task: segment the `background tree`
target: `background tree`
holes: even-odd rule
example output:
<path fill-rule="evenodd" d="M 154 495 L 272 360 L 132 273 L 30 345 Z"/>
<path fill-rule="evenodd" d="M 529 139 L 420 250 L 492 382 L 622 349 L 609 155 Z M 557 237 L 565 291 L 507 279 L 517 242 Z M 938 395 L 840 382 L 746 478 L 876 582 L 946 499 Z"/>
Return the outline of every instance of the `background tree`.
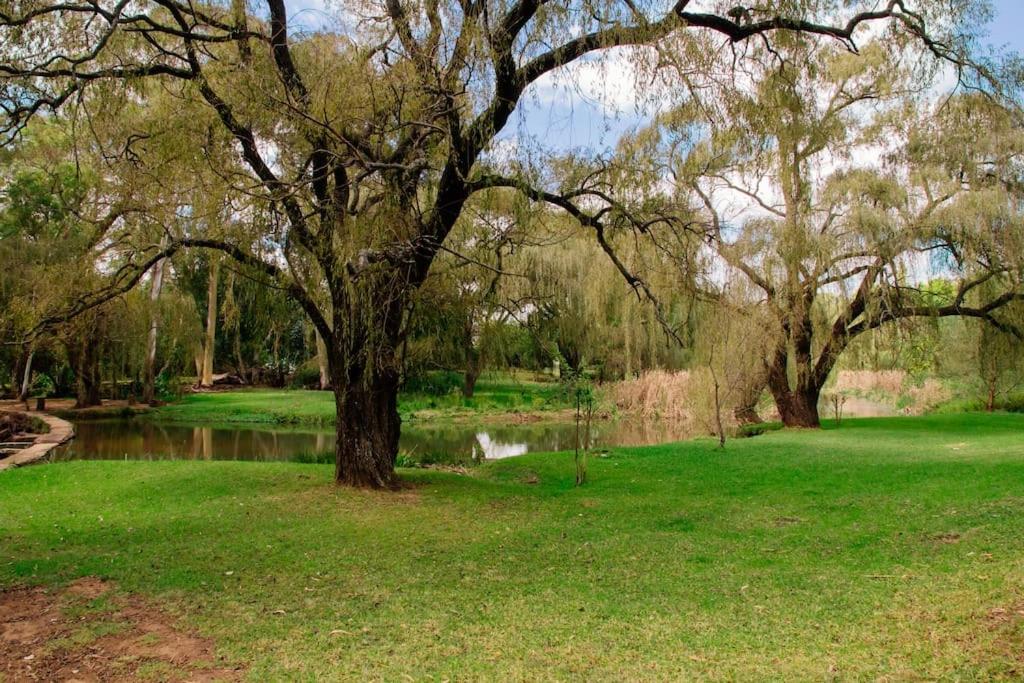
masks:
<path fill-rule="evenodd" d="M 766 49 L 752 49 L 743 62 L 751 78 L 751 87 L 738 89 L 695 74 L 694 97 L 622 147 L 621 159 L 603 163 L 570 191 L 530 191 L 564 208 L 593 229 L 626 280 L 654 299 L 643 259 L 625 257 L 614 249 L 614 232 L 627 232 L 649 241 L 678 262 L 678 286 L 692 290 L 697 298 L 714 303 L 716 284 L 724 278 L 743 277 L 757 290 L 771 315 L 765 334 L 776 341 L 764 360 L 767 382 L 785 425 L 817 427 L 820 392 L 841 353 L 855 337 L 879 326 L 918 317 L 971 316 L 1008 330 L 998 311 L 1021 297 L 1022 229 L 1018 194 L 1022 136 L 1013 113 L 985 95 L 963 95 L 940 101 L 913 98 L 920 73 L 907 65 L 905 52 L 877 43 L 854 55 L 803 37 Z M 955 284 L 945 299 L 920 289 L 929 274 L 923 270 L 938 270 Z M 975 303 L 967 297 L 982 284 L 999 282 L 1001 290 Z M 629 174 L 647 184 L 642 191 L 619 180 Z"/>

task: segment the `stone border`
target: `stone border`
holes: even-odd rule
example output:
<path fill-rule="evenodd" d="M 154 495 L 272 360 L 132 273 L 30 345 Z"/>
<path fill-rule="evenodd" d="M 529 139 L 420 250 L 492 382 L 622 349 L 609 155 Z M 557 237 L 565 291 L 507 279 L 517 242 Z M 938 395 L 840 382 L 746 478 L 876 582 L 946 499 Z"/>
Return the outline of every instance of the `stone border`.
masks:
<path fill-rule="evenodd" d="M 2 411 L 15 413 L 42 420 L 50 427 L 47 434 L 38 435 L 32 445 L 0 461 L 0 471 L 34 463 L 44 458 L 54 449 L 73 439 L 75 435 L 73 424 L 60 418 L 45 413 L 10 410 Z"/>

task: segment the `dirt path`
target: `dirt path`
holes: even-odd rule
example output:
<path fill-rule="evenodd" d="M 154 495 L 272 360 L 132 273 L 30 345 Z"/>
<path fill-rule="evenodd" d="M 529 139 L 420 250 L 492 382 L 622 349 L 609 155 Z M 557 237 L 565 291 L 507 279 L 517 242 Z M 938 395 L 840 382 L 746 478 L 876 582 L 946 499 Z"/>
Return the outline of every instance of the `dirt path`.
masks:
<path fill-rule="evenodd" d="M 212 642 L 180 629 L 171 617 L 137 597 L 117 595 L 110 584 L 96 578 L 85 578 L 74 582 L 64 589 L 20 588 L 0 593 L 0 681 L 58 681 L 82 683 L 145 680 L 209 682 L 241 680 L 241 669 L 228 667 L 215 656 Z"/>

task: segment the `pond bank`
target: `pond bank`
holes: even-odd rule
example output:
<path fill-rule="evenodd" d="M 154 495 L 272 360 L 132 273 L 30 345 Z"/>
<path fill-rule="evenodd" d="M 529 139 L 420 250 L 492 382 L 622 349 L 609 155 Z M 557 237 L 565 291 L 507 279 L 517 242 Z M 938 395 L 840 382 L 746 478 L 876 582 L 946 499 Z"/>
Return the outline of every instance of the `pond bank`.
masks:
<path fill-rule="evenodd" d="M 30 464 L 44 459 L 55 449 L 73 439 L 76 434 L 73 425 L 65 420 L 47 413 L 33 412 L 15 409 L 11 406 L 0 403 L 0 411 L 22 415 L 44 422 L 49 429 L 48 433 L 36 435 L 31 445 L 19 451 L 0 460 L 0 471 Z"/>

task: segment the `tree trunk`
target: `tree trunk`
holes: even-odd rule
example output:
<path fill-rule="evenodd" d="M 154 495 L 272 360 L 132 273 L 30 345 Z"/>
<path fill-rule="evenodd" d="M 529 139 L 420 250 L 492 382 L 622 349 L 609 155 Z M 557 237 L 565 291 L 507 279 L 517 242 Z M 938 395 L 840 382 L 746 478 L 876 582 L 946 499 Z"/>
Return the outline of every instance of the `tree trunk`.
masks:
<path fill-rule="evenodd" d="M 316 358 L 319 370 L 319 387 L 322 391 L 331 388 L 329 361 L 326 345 L 318 330 L 314 329 L 316 350 L 317 354 Z"/>
<path fill-rule="evenodd" d="M 757 412 L 756 407 L 765 388 L 765 378 L 763 373 L 757 373 L 757 375 L 749 378 L 740 389 L 737 404 L 734 410 L 734 416 L 740 425 L 761 424 L 763 420 Z"/>
<path fill-rule="evenodd" d="M 100 396 L 101 380 L 99 362 L 99 351 L 94 339 L 88 337 L 75 341 L 82 345 L 77 357 L 77 365 L 75 369 L 76 381 L 76 399 L 75 408 L 86 408 L 101 405 L 102 401 Z"/>
<path fill-rule="evenodd" d="M 240 378 L 247 383 L 250 383 L 248 371 L 242 352 L 241 341 L 241 334 L 240 325 L 236 325 L 234 339 L 233 347 L 236 360 L 237 372 Z"/>
<path fill-rule="evenodd" d="M 734 416 L 740 425 L 762 424 L 764 421 L 756 410 L 756 405 L 739 405 L 734 410 Z"/>
<path fill-rule="evenodd" d="M 161 259 L 154 268 L 150 294 L 150 314 L 151 318 L 144 366 L 143 403 L 151 404 L 155 402 L 156 357 L 158 337 L 159 318 L 157 306 L 162 287 L 165 263 L 165 259 Z M 161 242 L 161 248 L 166 248 L 166 236 Z"/>
<path fill-rule="evenodd" d="M 473 348 L 467 350 L 467 358 L 466 367 L 464 375 L 463 394 L 464 398 L 472 398 L 474 394 L 477 382 L 481 373 L 481 362 L 479 350 Z"/>
<path fill-rule="evenodd" d="M 219 275 L 219 260 L 211 259 L 208 287 L 207 314 L 203 354 L 202 373 L 199 382 L 200 386 L 207 387 L 212 386 L 213 382 L 214 356 L 214 350 L 216 338 L 217 316 L 217 294 Z"/>
<path fill-rule="evenodd" d="M 719 448 L 724 449 L 726 442 L 726 436 L 722 416 L 722 405 L 720 391 L 720 384 L 713 370 L 712 371 L 714 407 L 717 435 L 719 442 Z"/>
<path fill-rule="evenodd" d="M 400 432 L 400 418 L 397 407 L 398 375 L 393 372 L 378 373 L 367 385 L 354 373 L 350 372 L 348 377 L 339 376 L 335 370 L 332 380 L 336 403 L 336 465 L 335 478 L 338 483 L 361 488 L 393 488 L 396 484 L 394 469 Z M 343 365 L 339 358 L 334 366 Z"/>
<path fill-rule="evenodd" d="M 631 379 L 633 374 L 632 341 L 632 333 L 631 320 L 627 320 L 627 324 L 624 331 L 624 364 L 623 379 L 627 381 Z"/>
<path fill-rule="evenodd" d="M 787 389 L 780 392 L 773 387 L 773 395 L 783 424 L 788 427 L 815 428 L 820 427 L 818 404 L 820 393 L 820 388 L 814 387 L 792 390 Z"/>
<path fill-rule="evenodd" d="M 35 348 L 30 348 L 27 354 L 24 365 L 18 398 L 19 401 L 24 401 L 28 395 L 31 384 L 31 374 Z"/>

